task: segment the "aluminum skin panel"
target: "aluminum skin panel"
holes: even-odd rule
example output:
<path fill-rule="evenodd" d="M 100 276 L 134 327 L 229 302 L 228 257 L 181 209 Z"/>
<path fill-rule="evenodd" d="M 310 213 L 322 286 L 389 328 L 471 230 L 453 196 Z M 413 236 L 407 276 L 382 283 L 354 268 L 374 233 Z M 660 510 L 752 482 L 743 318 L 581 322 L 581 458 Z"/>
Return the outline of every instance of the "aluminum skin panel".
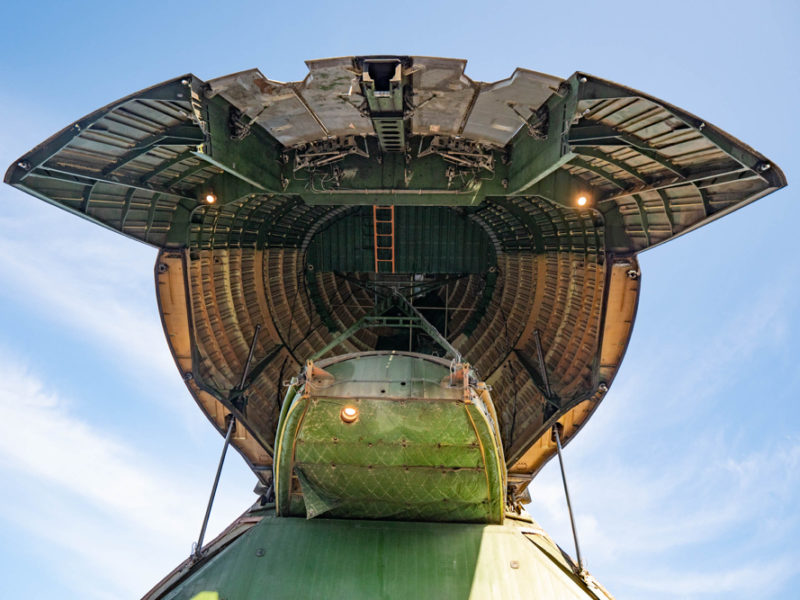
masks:
<path fill-rule="evenodd" d="M 480 91 L 464 128 L 463 136 L 504 147 L 535 111 L 549 98 L 562 82 L 559 78 L 523 69 L 517 69 L 509 79 L 490 84 L 484 84 Z"/>

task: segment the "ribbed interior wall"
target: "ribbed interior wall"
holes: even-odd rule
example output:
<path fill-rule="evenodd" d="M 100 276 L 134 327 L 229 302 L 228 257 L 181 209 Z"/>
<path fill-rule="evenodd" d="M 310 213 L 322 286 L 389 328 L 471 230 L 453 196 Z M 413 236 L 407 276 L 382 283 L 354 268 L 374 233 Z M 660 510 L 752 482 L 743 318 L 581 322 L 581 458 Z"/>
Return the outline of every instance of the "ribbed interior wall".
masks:
<path fill-rule="evenodd" d="M 486 274 L 471 274 L 441 288 L 440 296 L 448 295 L 448 338 L 494 387 L 493 398 L 508 448 L 532 436 L 545 421 L 545 398 L 533 380 L 541 377 L 533 333 L 539 331 L 552 392 L 564 401 L 572 401 L 592 388 L 592 368 L 597 352 L 605 273 L 603 261 L 602 230 L 590 211 L 567 210 L 537 198 L 517 198 L 488 203 L 472 216 L 490 234 L 499 251 L 493 286 L 489 287 Z M 321 221 L 331 208 L 307 206 L 289 198 L 256 197 L 247 202 L 206 210 L 193 235 L 198 248 L 192 251 L 189 271 L 194 329 L 200 380 L 222 397 L 239 382 L 256 324 L 262 324 L 253 364 L 272 356 L 248 390 L 248 419 L 270 439 L 275 428 L 284 380 L 296 374 L 304 362 L 373 308 L 372 295 L 356 283 L 334 273 L 309 271 L 305 254 L 312 220 Z M 364 330 L 340 343 L 328 355 L 375 349 L 379 332 Z M 464 329 L 480 306 L 477 325 Z M 308 281 L 313 281 L 315 298 L 311 297 Z"/>
<path fill-rule="evenodd" d="M 452 343 L 456 340 L 466 326 L 472 315 L 476 305 L 484 292 L 486 285 L 484 278 L 476 273 L 462 278 L 446 286 L 440 290 L 439 295 L 443 302 L 447 299 L 446 303 L 450 309 L 448 323 L 448 338 Z"/>
<path fill-rule="evenodd" d="M 537 388 L 527 370 L 515 353 L 511 353 L 487 380 L 492 389 L 492 397 L 498 416 L 501 434 L 506 454 L 524 435 L 541 427 L 545 421 L 545 406 L 547 401 L 543 393 Z"/>
<path fill-rule="evenodd" d="M 469 346 L 467 357 L 494 388 L 493 396 L 506 446 L 517 446 L 538 435 L 537 429 L 543 425 L 545 397 L 536 387 L 528 370 L 533 370 L 541 381 L 534 334 L 538 329 L 552 393 L 565 402 L 573 402 L 593 390 L 592 367 L 598 350 L 605 279 L 605 262 L 602 225 L 595 222 L 591 211 L 566 210 L 536 198 L 530 199 L 514 199 L 488 204 L 478 217 L 495 232 L 505 252 L 498 256 L 499 276 L 489 308 L 471 337 L 460 342 L 462 346 Z M 527 367 L 514 354 L 521 354 Z"/>
<path fill-rule="evenodd" d="M 491 300 L 484 316 L 473 333 L 467 338 L 463 336 L 455 342 L 465 350 L 464 358 L 476 368 L 481 376 L 485 376 L 493 372 L 513 347 L 521 334 L 529 317 L 535 291 L 535 260 L 532 254 L 516 255 L 503 254 L 498 257 L 499 276 Z"/>
<path fill-rule="evenodd" d="M 202 133 L 188 117 L 192 110 L 191 100 L 173 101 L 141 98 L 129 100 L 93 121 L 90 127 L 74 129 L 75 135 L 71 140 L 30 173 L 25 186 L 72 210 L 138 239 L 159 246 L 165 245 L 178 203 L 183 198 L 194 199 L 194 188 L 222 170 L 193 155 L 191 151 L 202 139 Z M 183 139 L 192 128 L 196 131 L 196 141 Z"/>
<path fill-rule="evenodd" d="M 326 215 L 335 211 L 335 207 L 306 205 L 299 198 L 282 196 L 262 195 L 247 196 L 222 206 L 216 205 L 199 206 L 190 225 L 189 239 L 191 247 L 200 249 L 231 248 L 300 247 L 309 235 Z"/>
<path fill-rule="evenodd" d="M 257 323 L 262 325 L 252 363 L 257 366 L 268 355 L 274 356 L 254 378 L 248 390 L 248 419 L 251 426 L 262 434 L 268 444 L 272 445 L 275 423 L 282 393 L 281 383 L 284 378 L 295 374 L 300 367 L 284 349 L 274 354 L 280 344 L 263 320 L 270 316 L 262 291 L 255 286 L 261 285 L 262 278 L 259 272 L 262 266 L 258 251 L 250 250 L 216 250 L 196 252 L 190 263 L 189 284 L 191 288 L 193 332 L 197 349 L 197 358 L 195 372 L 200 384 L 223 396 L 239 384 Z"/>
<path fill-rule="evenodd" d="M 329 314 L 338 327 L 339 332 L 344 331 L 359 320 L 363 316 L 372 310 L 374 303 L 369 293 L 361 287 L 330 272 L 313 274 L 316 279 L 321 301 L 328 309 Z M 373 330 L 365 329 L 356 333 L 350 338 L 350 342 L 360 351 L 364 351 L 374 349 L 378 340 L 378 336 Z"/>
<path fill-rule="evenodd" d="M 601 100 L 585 100 L 578 103 L 583 125 L 603 125 L 614 128 L 627 142 L 604 145 L 601 141 L 580 144 L 575 151 L 580 156 L 561 168 L 582 178 L 595 190 L 596 200 L 612 198 L 619 208 L 627 234 L 635 250 L 641 250 L 668 239 L 712 215 L 764 190 L 767 184 L 756 172 L 746 169 L 696 128 L 688 124 L 668 108 L 646 98 L 636 96 Z M 704 177 L 715 172 L 726 173 L 717 177 Z M 697 179 L 696 181 L 682 184 L 681 179 Z"/>
<path fill-rule="evenodd" d="M 281 339 L 292 354 L 300 362 L 305 361 L 333 340 L 334 336 L 323 323 L 321 315 L 316 311 L 309 295 L 305 280 L 304 254 L 297 248 L 268 248 L 263 251 L 263 266 L 267 298 L 271 317 Z M 353 352 L 363 349 L 354 343 L 353 338 L 349 338 L 333 349 L 331 353 L 338 354 Z M 347 321 L 346 326 L 353 324 Z"/>

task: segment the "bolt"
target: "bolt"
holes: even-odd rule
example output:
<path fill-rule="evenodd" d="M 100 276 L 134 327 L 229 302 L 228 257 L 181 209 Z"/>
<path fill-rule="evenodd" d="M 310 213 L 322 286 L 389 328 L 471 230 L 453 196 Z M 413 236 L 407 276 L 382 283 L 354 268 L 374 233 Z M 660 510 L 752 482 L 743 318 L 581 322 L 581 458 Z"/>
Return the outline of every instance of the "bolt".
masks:
<path fill-rule="evenodd" d="M 255 555 L 258 557 L 263 557 L 265 554 L 265 550 L 262 548 L 257 548 L 255 552 Z"/>
<path fill-rule="evenodd" d="M 514 560 L 510 561 L 510 567 L 513 569 L 518 569 L 519 567 L 519 563 L 517 560 Z"/>

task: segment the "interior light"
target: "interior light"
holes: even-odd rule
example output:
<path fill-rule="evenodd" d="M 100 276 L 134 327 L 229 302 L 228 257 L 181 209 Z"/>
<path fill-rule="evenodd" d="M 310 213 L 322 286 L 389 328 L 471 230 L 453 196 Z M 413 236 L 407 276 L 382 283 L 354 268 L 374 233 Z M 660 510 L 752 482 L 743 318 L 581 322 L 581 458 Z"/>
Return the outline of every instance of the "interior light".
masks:
<path fill-rule="evenodd" d="M 216 197 L 213 193 L 210 193 L 206 194 L 205 199 L 206 203 L 211 204 L 212 204 L 216 201 Z"/>
<path fill-rule="evenodd" d="M 341 409 L 340 413 L 340 417 L 343 422 L 347 423 L 351 423 L 355 422 L 358 418 L 359 411 L 356 407 L 350 406 L 346 406 Z"/>
<path fill-rule="evenodd" d="M 578 206 L 582 206 L 580 207 L 586 206 L 588 202 L 588 198 L 586 196 L 582 195 L 583 196 L 578 197 L 577 202 Z"/>

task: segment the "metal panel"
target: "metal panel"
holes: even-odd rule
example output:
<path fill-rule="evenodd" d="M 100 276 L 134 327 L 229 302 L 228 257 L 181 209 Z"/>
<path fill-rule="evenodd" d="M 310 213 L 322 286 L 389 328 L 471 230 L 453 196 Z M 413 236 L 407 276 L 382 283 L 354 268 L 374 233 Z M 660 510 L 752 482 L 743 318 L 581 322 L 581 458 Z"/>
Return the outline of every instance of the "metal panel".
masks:
<path fill-rule="evenodd" d="M 418 273 L 435 274 L 458 273 L 485 273 L 497 261 L 491 241 L 485 231 L 475 222 L 451 209 L 440 207 L 404 207 L 395 207 L 395 260 L 397 273 Z M 374 272 L 374 255 L 371 211 L 362 207 L 349 213 L 325 228 L 313 238 L 309 247 L 308 262 L 316 271 Z"/>
<path fill-rule="evenodd" d="M 625 349 L 629 327 L 609 327 L 609 319 L 631 323 L 636 302 L 625 303 L 625 315 L 609 313 L 608 266 L 625 260 L 636 278 L 635 254 L 710 222 L 787 184 L 774 163 L 703 120 L 643 93 L 581 73 L 564 80 L 523 70 L 496 84 L 477 84 L 464 75 L 465 61 L 433 58 L 384 57 L 376 59 L 403 62 L 402 85 L 414 95 L 391 99 L 417 137 L 405 136 L 413 149 L 438 127 L 441 146 L 509 143 L 485 164 L 459 164 L 443 155 L 380 152 L 369 118 L 358 109 L 364 97 L 349 85 L 359 74 L 353 57 L 310 61 L 308 77 L 295 83 L 273 82 L 254 69 L 205 83 L 189 74 L 127 97 L 81 119 L 14 162 L 6 174 L 6 182 L 77 215 L 153 245 L 186 252 L 190 310 L 183 325 L 165 320 L 168 335 L 192 335 L 191 390 L 203 407 L 216 407 L 211 394 L 223 399 L 242 363 L 254 323 L 272 329 L 257 355 L 265 364 L 250 390 L 247 424 L 270 452 L 281 380 L 335 339 L 332 328 L 347 329 L 373 306 L 362 289 L 325 269 L 309 286 L 308 267 L 350 265 L 369 272 L 369 246 L 360 246 L 365 227 L 331 233 L 346 204 L 417 204 L 437 208 L 397 209 L 397 271 L 472 274 L 443 297 L 451 313 L 446 336 L 484 374 L 504 383 L 495 393 L 504 432 L 513 432 L 510 458 L 525 456 L 528 474 L 549 457 L 547 444 L 537 445 L 555 418 L 576 420 L 569 403 L 596 404 L 619 366 L 608 369 L 598 355 L 607 348 Z M 547 416 L 535 388 L 537 367 L 509 357 L 532 357 L 534 331 L 539 331 L 553 392 L 563 401 L 557 414 Z M 297 167 L 283 145 L 327 139 L 325 160 Z M 374 349 L 382 337 L 365 331 L 341 343 L 336 352 Z M 521 123 L 558 84 L 558 93 L 548 96 L 548 131 Z M 327 140 L 342 132 L 372 136 L 356 148 L 351 140 Z M 308 246 L 315 233 L 332 239 L 321 255 Z M 589 199 L 582 211 L 573 205 L 581 194 Z M 522 373 L 496 374 L 522 365 Z M 476 226 L 462 225 L 456 210 Z M 487 263 L 500 268 L 483 277 Z M 515 413 L 516 401 L 528 404 Z"/>
<path fill-rule="evenodd" d="M 360 522 L 320 519 L 273 518 L 270 510 L 261 521 L 231 541 L 223 539 L 213 555 L 198 564 L 185 563 L 161 586 L 146 596 L 145 600 L 189 600 L 202 591 L 217 591 L 220 598 L 240 600 L 318 598 L 330 600 L 355 600 L 380 598 L 384 600 L 483 600 L 491 598 L 514 600 L 611 600 L 587 574 L 585 582 L 573 573 L 573 567 L 546 534 L 533 523 L 513 521 L 504 526 L 445 523 Z"/>
<path fill-rule="evenodd" d="M 315 113 L 324 126 L 330 136 L 361 135 L 373 133 L 372 124 L 369 118 L 361 114 L 357 107 L 362 99 L 358 94 L 359 88 L 357 79 L 353 69 L 351 58 L 332 58 L 305 62 L 309 68 L 309 74 L 303 82 L 300 90 L 308 105 Z"/>
<path fill-rule="evenodd" d="M 523 69 L 517 69 L 510 78 L 491 84 L 484 84 L 476 100 L 463 131 L 465 137 L 499 145 L 506 145 L 516 133 L 538 108 L 549 98 L 563 81 L 559 78 Z"/>
<path fill-rule="evenodd" d="M 465 383 L 463 377 L 448 370 L 448 361 L 422 356 L 386 352 L 355 354 L 343 360 L 334 358 L 306 370 L 306 380 L 278 425 L 276 471 L 278 514 L 314 517 L 322 513 L 331 517 L 474 522 L 501 522 L 505 496 L 505 477 L 502 455 L 488 391 Z M 345 421 L 339 414 L 347 406 L 357 411 L 354 422 Z"/>
<path fill-rule="evenodd" d="M 414 57 L 412 84 L 414 92 L 414 114 L 411 120 L 412 133 L 422 135 L 459 135 L 479 85 L 464 75 L 465 60 L 424 57 Z"/>
<path fill-rule="evenodd" d="M 213 94 L 218 94 L 242 111 L 248 120 L 259 124 L 284 145 L 291 146 L 304 141 L 309 141 L 327 137 L 327 133 L 322 125 L 296 92 L 293 85 L 267 79 L 259 70 L 255 69 L 212 80 L 208 82 Z"/>

